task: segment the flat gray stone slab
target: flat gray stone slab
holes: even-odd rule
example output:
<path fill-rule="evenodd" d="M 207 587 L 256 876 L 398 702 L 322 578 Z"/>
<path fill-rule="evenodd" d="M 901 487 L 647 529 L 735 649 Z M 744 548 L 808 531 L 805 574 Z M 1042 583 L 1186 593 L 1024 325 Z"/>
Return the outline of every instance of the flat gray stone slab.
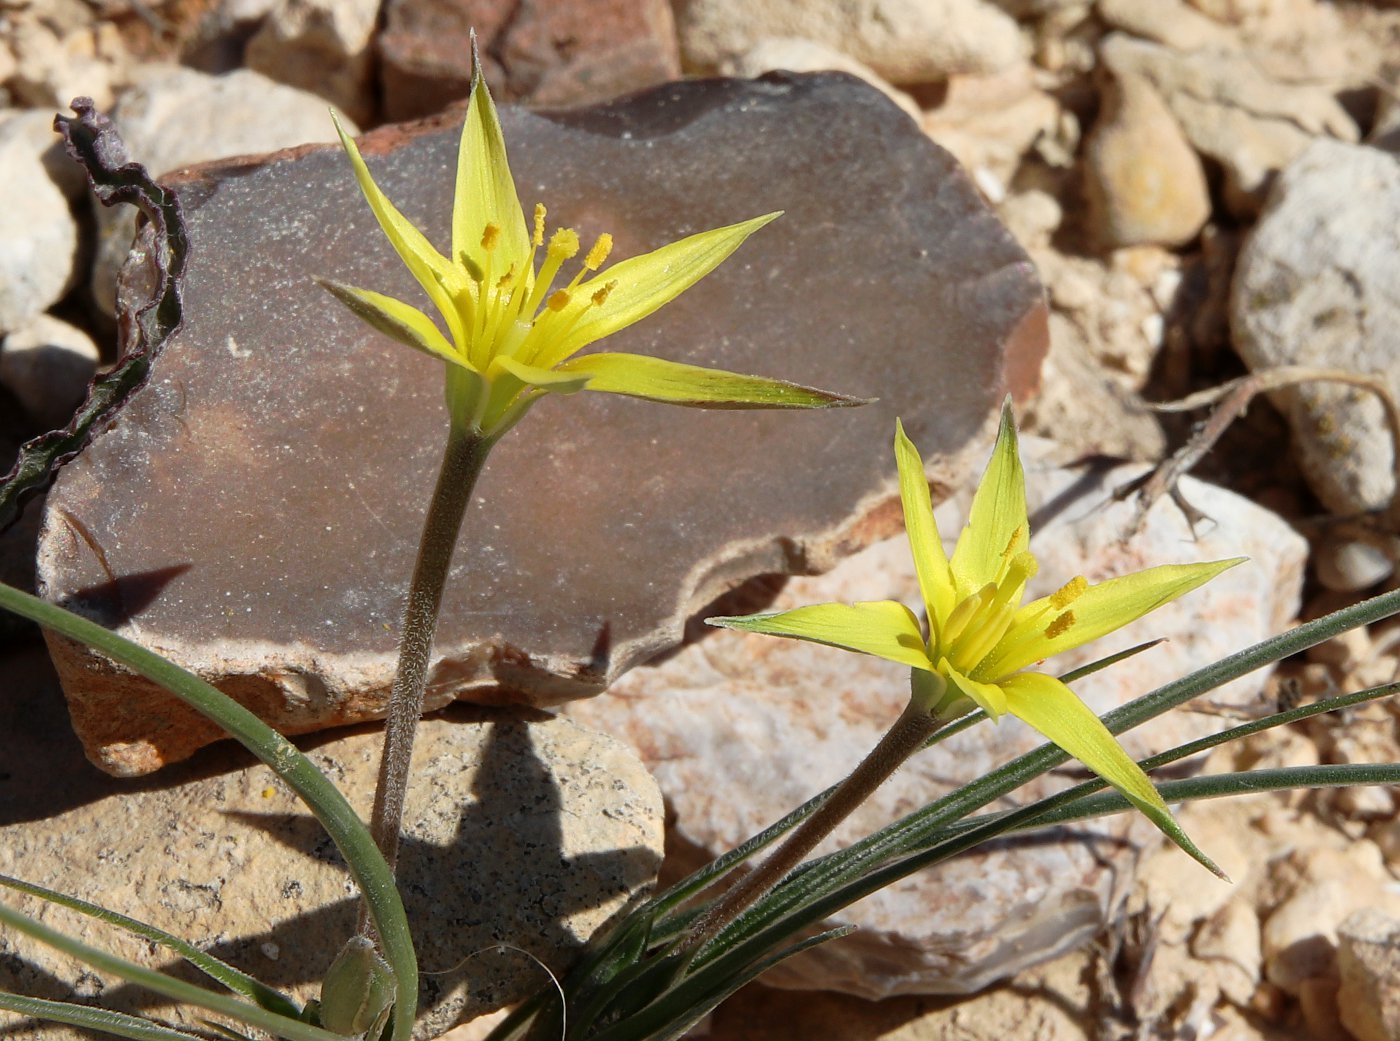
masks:
<path fill-rule="evenodd" d="M 686 617 L 738 581 L 757 574 L 819 572 L 899 526 L 890 436 L 898 414 L 944 484 L 960 482 L 969 467 L 963 456 L 1006 392 L 1032 393 L 1045 347 L 1045 307 L 1030 263 L 952 160 L 879 93 L 849 76 L 820 75 L 755 81 L 717 80 L 671 85 L 602 107 L 551 115 L 508 109 L 501 114 L 521 197 L 585 237 L 611 230 L 622 258 L 687 234 L 776 209 L 787 211 L 712 275 L 650 320 L 607 341 L 608 349 L 648 353 L 880 398 L 876 406 L 812 414 L 699 412 L 592 393 L 544 401 L 498 446 L 477 488 L 447 590 L 430 699 L 547 705 L 594 694 L 629 667 L 679 643 Z M 39 570 L 48 597 L 68 602 L 202 673 L 291 733 L 379 715 L 390 684 L 399 613 L 445 430 L 441 366 L 385 339 L 346 313 L 310 280 L 319 274 L 417 301 L 420 293 L 379 231 L 339 150 L 315 147 L 186 175 L 181 186 L 192 245 L 186 288 L 186 323 L 119 420 L 63 471 L 49 499 Z M 185 756 L 220 735 L 167 697 L 60 641 L 52 643 L 77 729 L 92 760 L 113 773 L 141 773 Z M 382 188 L 435 241 L 447 240 L 459 123 L 450 119 L 372 133 L 361 145 Z"/>

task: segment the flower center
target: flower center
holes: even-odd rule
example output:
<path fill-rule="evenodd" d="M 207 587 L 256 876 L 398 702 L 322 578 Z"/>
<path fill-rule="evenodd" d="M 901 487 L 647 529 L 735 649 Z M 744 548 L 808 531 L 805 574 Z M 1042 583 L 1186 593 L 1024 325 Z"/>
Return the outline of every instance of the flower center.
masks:
<path fill-rule="evenodd" d="M 579 253 L 581 246 L 577 232 L 570 228 L 556 228 L 545 245 L 545 206 L 535 205 L 531 249 L 523 265 L 505 264 L 500 256 L 501 228 L 492 222 L 485 225 L 480 242 L 483 260 L 479 264 L 463 250 L 456 260 L 469 279 L 456 297 L 469 364 L 484 374 L 492 358 L 502 355 L 519 358 L 522 362 L 550 367 L 563 358 L 548 358 L 547 345 L 567 335 L 590 307 L 602 306 L 616 283 L 610 282 L 593 292 L 583 306 L 574 306 L 581 281 L 604 264 L 613 247 L 612 235 L 605 233 L 598 236 L 572 280 L 560 288 L 553 287 L 563 265 Z M 536 257 L 543 246 L 545 256 L 537 274 L 535 270 Z"/>
<path fill-rule="evenodd" d="M 936 657 L 946 657 L 953 667 L 964 674 L 970 673 L 996 645 L 1007 632 L 1019 607 L 1026 583 L 1038 571 L 1038 564 L 1028 551 L 1011 552 L 1016 544 L 1014 537 L 1009 545 L 997 580 L 987 584 L 955 606 L 938 636 Z"/>

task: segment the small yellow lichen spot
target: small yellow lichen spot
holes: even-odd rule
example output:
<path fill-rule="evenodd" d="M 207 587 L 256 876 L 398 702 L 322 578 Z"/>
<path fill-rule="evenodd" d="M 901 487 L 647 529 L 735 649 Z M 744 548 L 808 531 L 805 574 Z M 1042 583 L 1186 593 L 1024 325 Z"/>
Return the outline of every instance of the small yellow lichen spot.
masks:
<path fill-rule="evenodd" d="M 500 239 L 501 230 L 499 226 L 493 223 L 488 223 L 484 229 L 481 241 L 482 248 L 488 252 L 494 251 Z"/>
<path fill-rule="evenodd" d="M 276 793 L 276 789 L 270 786 L 264 788 L 261 793 L 261 797 L 264 799 L 270 799 L 274 797 Z"/>
<path fill-rule="evenodd" d="M 590 250 L 583 265 L 590 270 L 597 270 L 606 260 L 612 249 L 613 239 L 609 233 L 604 233 L 599 236 Z"/>
<path fill-rule="evenodd" d="M 1055 618 L 1045 630 L 1045 636 L 1050 639 L 1054 639 L 1066 633 L 1074 623 L 1075 619 L 1072 611 L 1067 611 Z"/>
<path fill-rule="evenodd" d="M 1056 610 L 1062 610 L 1076 600 L 1084 593 L 1088 586 L 1087 580 L 1082 576 L 1077 576 L 1064 585 L 1050 597 L 1050 605 Z"/>
<path fill-rule="evenodd" d="M 566 290 L 560 289 L 551 294 L 547 301 L 547 306 L 551 311 L 558 312 L 563 310 L 569 303 L 571 299 L 570 293 Z"/>

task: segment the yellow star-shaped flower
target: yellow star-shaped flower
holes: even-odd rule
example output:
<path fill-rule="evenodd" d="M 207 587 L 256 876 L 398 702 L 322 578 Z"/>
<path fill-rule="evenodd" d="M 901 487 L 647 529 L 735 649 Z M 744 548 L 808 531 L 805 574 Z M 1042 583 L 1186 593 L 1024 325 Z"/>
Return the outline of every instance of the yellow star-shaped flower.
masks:
<path fill-rule="evenodd" d="M 575 230 L 561 227 L 546 238 L 546 210 L 538 204 L 527 228 L 509 168 L 498 116 L 477 66 L 459 148 L 450 255 L 442 255 L 378 188 L 356 146 L 337 122 L 337 129 L 359 184 L 384 233 L 437 310 L 446 331 L 415 306 L 382 294 L 326 279 L 317 280 L 352 311 L 382 333 L 447 363 L 449 407 L 455 422 L 492 440 L 511 427 L 542 394 L 588 389 L 698 407 L 807 408 L 859 404 L 863 401 L 785 382 L 624 353 L 578 354 L 583 348 L 646 317 L 704 277 L 779 212 L 697 234 L 601 270 L 612 249 L 611 235 L 600 235 L 569 280 L 560 279 L 562 269 L 582 252 Z"/>
<path fill-rule="evenodd" d="M 994 719 L 1008 713 L 1024 721 L 1111 784 L 1185 850 L 1218 872 L 1177 827 L 1156 788 L 1093 712 L 1057 678 L 1028 669 L 1048 657 L 1106 635 L 1199 586 L 1245 558 L 1197 564 L 1160 566 L 1093 585 L 1078 576 L 1051 595 L 1022 604 L 1026 584 L 1039 568 L 1030 550 L 1024 480 L 1010 405 L 1004 407 L 997 444 L 951 558 L 946 555 L 933 514 L 929 487 L 918 451 L 897 423 L 895 447 L 905 522 L 928 621 L 927 638 L 912 610 L 894 601 L 818 605 L 753 616 L 708 619 L 711 625 L 807 640 L 870 654 L 910 666 L 915 702 L 937 717 L 948 721 L 978 706 Z"/>

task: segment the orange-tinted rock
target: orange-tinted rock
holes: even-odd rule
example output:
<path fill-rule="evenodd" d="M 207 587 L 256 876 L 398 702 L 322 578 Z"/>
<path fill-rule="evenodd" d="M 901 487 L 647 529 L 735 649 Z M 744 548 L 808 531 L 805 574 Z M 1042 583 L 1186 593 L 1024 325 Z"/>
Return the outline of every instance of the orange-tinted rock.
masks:
<path fill-rule="evenodd" d="M 737 581 L 763 573 L 818 572 L 899 526 L 890 436 L 898 414 L 944 485 L 967 474 L 964 448 L 985 428 L 1005 392 L 1032 393 L 1045 346 L 1042 294 L 1029 262 L 953 162 L 878 92 L 847 76 L 676 84 L 610 106 L 550 117 L 507 108 L 501 115 L 522 197 L 588 237 L 610 229 L 622 258 L 692 232 L 781 208 L 788 211 L 697 287 L 607 346 L 770 375 L 880 400 L 876 405 L 816 414 L 700 412 L 592 393 L 543 401 L 495 450 L 469 510 L 444 605 L 429 700 L 546 705 L 596 693 L 627 668 L 679 643 L 686 618 Z M 181 189 L 191 240 L 183 325 L 116 423 L 61 473 L 50 496 L 40 564 L 45 591 L 203 673 L 290 733 L 314 730 L 381 714 L 391 679 L 399 613 L 446 426 L 440 365 L 379 336 L 339 307 L 311 279 L 320 274 L 414 300 L 419 291 L 377 228 L 339 150 L 318 147 L 188 176 Z M 185 756 L 220 734 L 163 693 L 54 640 L 75 725 L 93 761 L 112 773 L 141 773 Z M 436 241 L 447 238 L 458 126 L 444 123 L 370 134 L 363 147 L 381 186 Z"/>

